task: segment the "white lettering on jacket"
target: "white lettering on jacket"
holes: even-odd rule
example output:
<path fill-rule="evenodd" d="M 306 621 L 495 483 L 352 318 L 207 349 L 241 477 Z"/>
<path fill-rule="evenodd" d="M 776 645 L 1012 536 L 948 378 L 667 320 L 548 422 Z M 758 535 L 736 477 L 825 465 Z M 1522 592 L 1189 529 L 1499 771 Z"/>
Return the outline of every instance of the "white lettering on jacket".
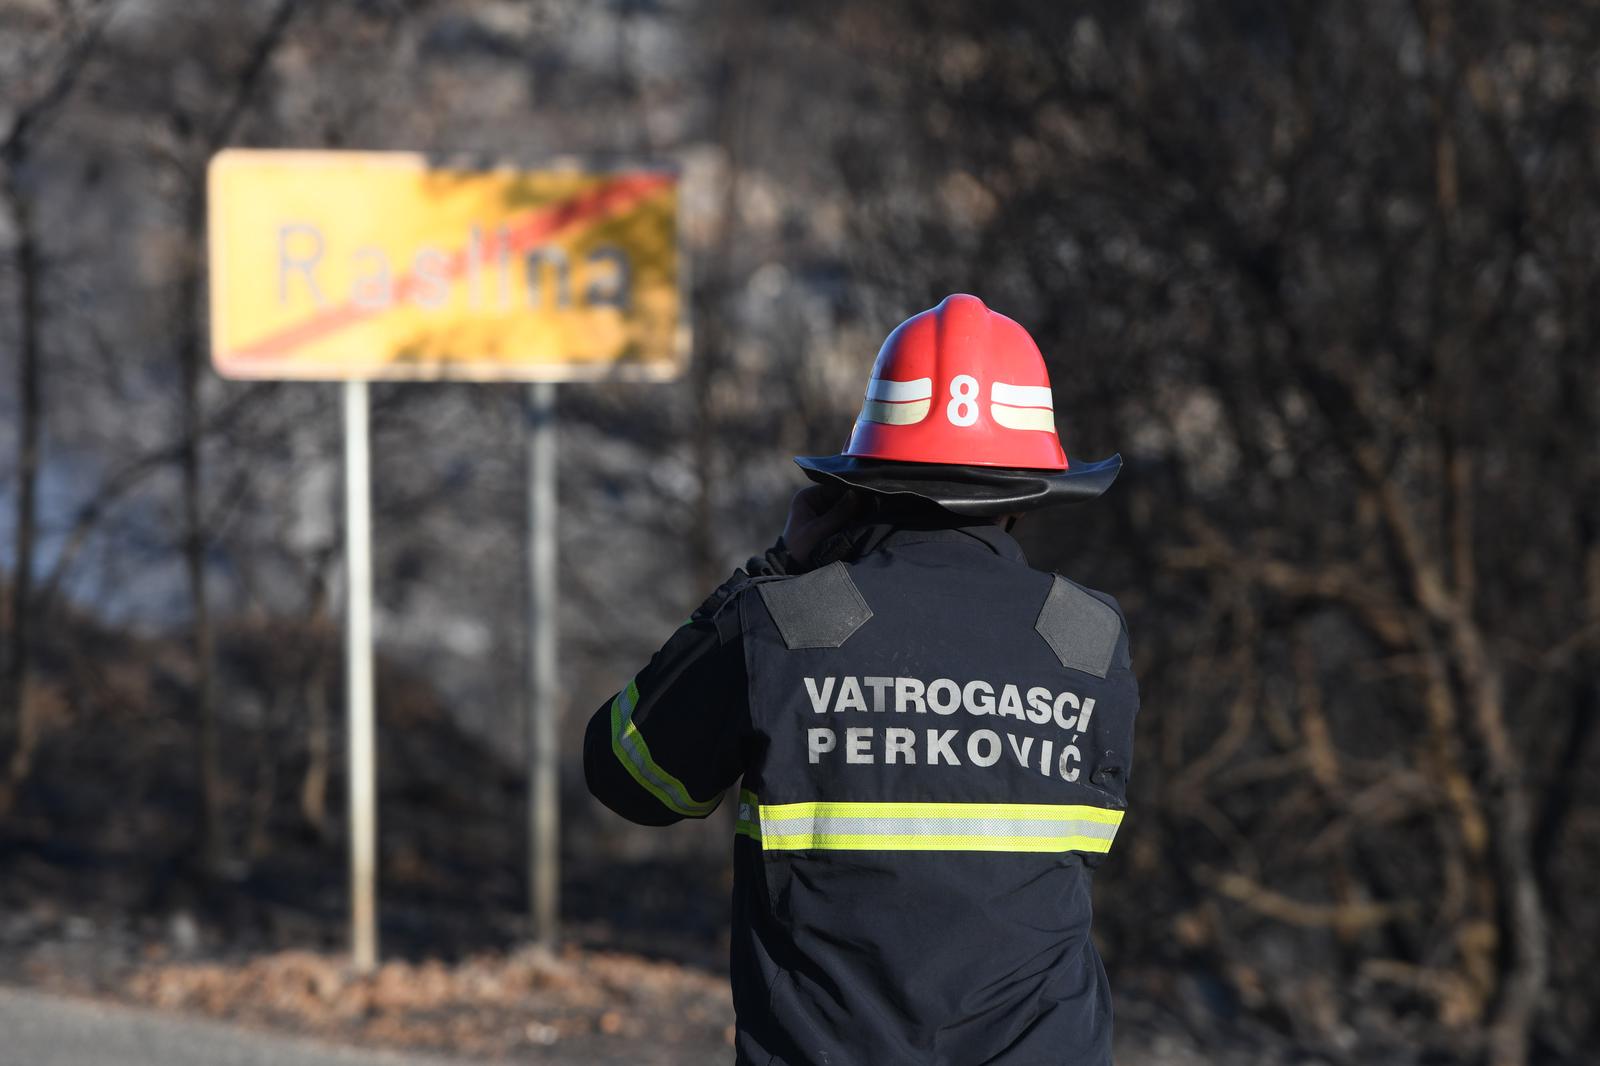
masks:
<path fill-rule="evenodd" d="M 1040 685 L 1027 688 L 1025 697 L 1018 685 L 1010 683 L 999 685 L 978 678 L 963 683 L 944 677 L 925 682 L 915 677 L 865 676 L 802 677 L 808 702 L 815 713 L 928 713 L 948 716 L 963 711 L 972 716 L 1007 717 L 1040 725 L 1052 722 L 1065 733 L 1086 733 L 1095 705 L 1094 697 L 1082 698 L 1070 691 L 1056 693 Z"/>

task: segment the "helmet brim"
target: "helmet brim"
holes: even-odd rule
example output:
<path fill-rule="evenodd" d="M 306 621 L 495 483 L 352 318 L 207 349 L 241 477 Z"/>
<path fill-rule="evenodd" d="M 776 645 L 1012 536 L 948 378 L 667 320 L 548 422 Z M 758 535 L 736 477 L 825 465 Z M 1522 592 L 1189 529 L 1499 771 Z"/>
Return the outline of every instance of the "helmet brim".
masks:
<path fill-rule="evenodd" d="M 1122 463 L 1120 453 L 1098 462 L 1071 465 L 1066 471 L 886 461 L 843 455 L 794 458 L 811 480 L 887 496 L 904 495 L 922 498 L 957 514 L 989 517 L 1028 511 L 1058 504 L 1082 502 L 1101 496 L 1116 479 Z"/>

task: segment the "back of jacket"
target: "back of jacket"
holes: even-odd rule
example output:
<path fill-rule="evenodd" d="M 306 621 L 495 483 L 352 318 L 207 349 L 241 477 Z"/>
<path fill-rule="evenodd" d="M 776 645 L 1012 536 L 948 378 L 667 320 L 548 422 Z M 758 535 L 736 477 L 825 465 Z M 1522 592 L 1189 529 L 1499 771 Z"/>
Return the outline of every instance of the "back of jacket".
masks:
<path fill-rule="evenodd" d="M 740 1063 L 841 1066 L 898 1064 L 1099 1066 L 1110 1062 L 1110 1007 L 1104 970 L 1090 938 L 1090 870 L 1108 850 L 1123 815 L 1137 697 L 1122 614 L 1111 598 L 1027 567 L 1015 543 L 995 526 L 894 531 L 861 556 L 796 577 L 756 582 L 737 598 L 748 689 L 749 725 L 737 832 L 733 972 Z"/>

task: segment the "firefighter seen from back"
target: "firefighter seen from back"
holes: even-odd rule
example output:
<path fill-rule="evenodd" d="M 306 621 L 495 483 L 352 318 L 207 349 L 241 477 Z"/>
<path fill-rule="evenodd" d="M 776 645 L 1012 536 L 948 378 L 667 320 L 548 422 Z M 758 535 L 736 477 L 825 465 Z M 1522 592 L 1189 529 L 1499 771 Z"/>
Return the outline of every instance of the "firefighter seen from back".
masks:
<path fill-rule="evenodd" d="M 1058 438 L 1045 362 L 1026 330 L 969 295 L 954 295 L 896 327 L 878 353 L 853 433 L 842 455 L 796 459 L 815 484 L 796 494 L 782 538 L 718 589 L 589 723 L 583 756 L 590 791 L 621 816 L 651 826 L 710 815 L 728 793 L 737 797 L 732 967 L 737 1063 L 753 1066 L 976 1066 L 1107 1066 L 1111 1061 L 1111 1006 L 1105 969 L 1090 936 L 1092 872 L 1111 850 L 1124 814 L 1138 696 L 1124 617 L 1114 597 L 1030 566 L 1009 530 L 1026 511 L 1096 498 L 1112 484 L 1122 461 L 1069 462 Z"/>

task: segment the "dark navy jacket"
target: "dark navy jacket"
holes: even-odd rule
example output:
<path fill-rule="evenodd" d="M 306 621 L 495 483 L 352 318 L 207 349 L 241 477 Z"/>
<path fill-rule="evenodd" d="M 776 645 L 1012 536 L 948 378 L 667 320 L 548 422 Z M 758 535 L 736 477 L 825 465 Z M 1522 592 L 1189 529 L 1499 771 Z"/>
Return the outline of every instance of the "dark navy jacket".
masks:
<path fill-rule="evenodd" d="M 1110 1063 L 1111 1009 L 1105 972 L 1090 936 L 1090 873 L 1110 847 L 1123 813 L 1138 699 L 1123 618 L 1113 598 L 1028 567 L 1016 542 L 994 525 L 954 528 L 862 527 L 835 544 L 819 568 L 793 576 L 760 565 L 726 583 L 589 724 L 584 763 L 591 791 L 620 815 L 648 825 L 706 816 L 739 780 L 731 961 L 739 1064 L 1098 1066 Z"/>

